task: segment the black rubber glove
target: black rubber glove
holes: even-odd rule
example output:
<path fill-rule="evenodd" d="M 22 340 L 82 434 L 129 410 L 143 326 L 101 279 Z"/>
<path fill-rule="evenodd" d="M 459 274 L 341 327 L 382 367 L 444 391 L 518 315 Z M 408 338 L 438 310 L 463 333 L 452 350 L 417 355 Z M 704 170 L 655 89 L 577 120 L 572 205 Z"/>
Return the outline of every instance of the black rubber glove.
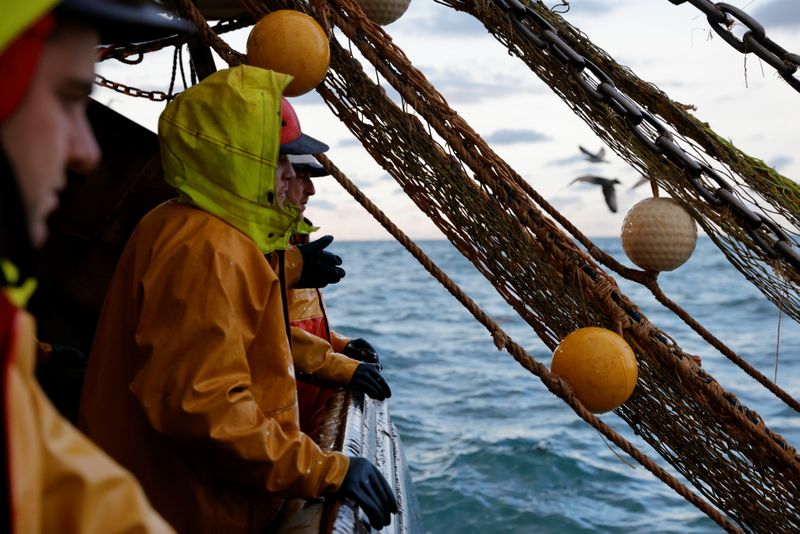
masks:
<path fill-rule="evenodd" d="M 333 236 L 328 235 L 307 244 L 298 246 L 303 258 L 303 267 L 297 288 L 321 288 L 333 283 L 338 283 L 345 275 L 345 270 L 338 266 L 343 263 L 340 257 L 324 250 L 333 240 Z"/>
<path fill-rule="evenodd" d="M 367 363 L 360 363 L 356 369 L 352 377 L 349 385 L 351 389 L 355 389 L 363 392 L 371 398 L 381 401 L 387 398 L 391 397 L 391 390 L 375 364 Z"/>
<path fill-rule="evenodd" d="M 398 511 L 396 499 L 387 481 L 378 469 L 366 459 L 359 457 L 349 457 L 350 462 L 346 475 L 338 492 L 341 495 L 353 498 L 366 514 L 373 528 L 380 529 L 389 524 L 391 519 L 391 514 Z"/>
<path fill-rule="evenodd" d="M 381 371 L 383 368 L 380 358 L 375 348 L 368 342 L 360 337 L 349 341 L 345 346 L 342 353 L 353 359 L 363 362 L 376 364 Z"/>

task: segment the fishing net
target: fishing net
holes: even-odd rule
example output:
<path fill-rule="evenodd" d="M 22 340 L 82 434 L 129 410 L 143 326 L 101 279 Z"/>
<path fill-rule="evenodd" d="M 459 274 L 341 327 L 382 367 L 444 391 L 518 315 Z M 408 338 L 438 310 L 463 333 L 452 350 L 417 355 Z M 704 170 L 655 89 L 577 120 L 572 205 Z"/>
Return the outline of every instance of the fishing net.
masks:
<path fill-rule="evenodd" d="M 584 408 L 567 385 L 517 345 L 378 211 L 325 157 L 320 160 L 491 332 L 495 341 L 582 417 L 671 487 L 729 531 L 787 532 L 800 530 L 800 460 L 795 449 L 705 372 L 665 333 L 651 323 L 596 260 L 657 291 L 654 276 L 621 268 L 592 244 L 496 154 L 443 99 L 382 29 L 368 21 L 353 0 L 304 3 L 242 1 L 254 19 L 272 9 L 290 8 L 313 13 L 324 26 L 335 25 L 401 96 L 402 104 L 392 101 L 336 36 L 331 38 L 331 68 L 318 90 L 328 106 L 415 203 L 492 284 L 551 350 L 570 331 L 595 324 L 620 332 L 637 354 L 640 377 L 633 397 L 615 412 L 706 498 L 697 495 Z M 685 206 L 734 265 L 793 318 L 799 319 L 798 275 L 784 254 L 771 254 L 765 246 L 781 241 L 790 249 L 796 245 L 796 233 L 780 236 L 771 222 L 764 224 L 767 232 L 742 224 L 742 216 L 728 206 L 710 206 L 687 180 L 679 164 L 651 150 L 644 135 L 631 134 L 630 124 L 608 105 L 594 101 L 554 55 L 537 47 L 523 27 L 533 28 L 530 15 L 511 22 L 508 2 L 503 9 L 490 1 L 449 1 L 441 2 L 476 16 L 508 49 L 522 58 L 609 146 Z M 773 216 L 797 227 L 800 188 L 759 161 L 745 155 L 686 112 L 685 108 L 620 66 L 557 15 L 538 3 L 522 8 L 532 10 L 554 27 L 562 40 L 604 70 L 620 89 L 675 131 L 670 137 L 736 186 L 735 195 L 760 212 L 764 220 Z M 216 36 L 205 40 L 232 64 L 242 59 Z M 206 23 L 188 0 L 177 0 L 178 7 L 202 26 Z M 788 404 L 797 402 L 782 391 Z"/>

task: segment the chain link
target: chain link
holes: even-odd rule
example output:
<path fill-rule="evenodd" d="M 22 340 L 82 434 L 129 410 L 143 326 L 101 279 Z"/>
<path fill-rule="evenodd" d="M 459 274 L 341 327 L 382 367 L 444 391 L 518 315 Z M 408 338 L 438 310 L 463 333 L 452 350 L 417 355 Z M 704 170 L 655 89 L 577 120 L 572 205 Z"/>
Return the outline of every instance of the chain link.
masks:
<path fill-rule="evenodd" d="M 131 44 L 118 46 L 116 45 L 99 48 L 98 58 L 97 61 L 100 62 L 110 59 L 116 59 L 124 63 L 135 64 L 141 62 L 143 54 L 157 51 L 170 46 L 181 46 L 187 42 L 190 36 L 180 35 L 182 36 L 172 36 L 160 39 L 137 44 Z M 253 24 L 253 19 L 248 15 L 238 18 L 222 20 L 211 28 L 217 35 L 221 35 L 225 33 L 237 30 L 249 26 Z M 131 60 L 127 59 L 129 56 L 138 55 L 137 59 Z"/>
<path fill-rule="evenodd" d="M 547 52 L 562 63 L 591 100 L 604 103 L 625 120 L 633 135 L 646 147 L 653 152 L 660 155 L 683 170 L 687 180 L 698 195 L 716 209 L 732 213 L 741 226 L 768 258 L 784 260 L 800 272 L 800 257 L 795 244 L 781 227 L 766 216 L 754 212 L 739 199 L 730 183 L 716 170 L 694 158 L 673 140 L 673 136 L 662 121 L 642 108 L 616 87 L 612 79 L 598 66 L 577 52 L 560 38 L 551 24 L 529 6 L 523 4 L 518 0 L 494 0 L 497 7 L 508 13 L 514 27 L 536 47 Z M 725 19 L 724 9 L 729 10 L 732 6 L 720 3 L 714 4 L 707 0 L 688 0 L 708 13 L 709 20 L 717 20 L 716 10 Z M 717 189 L 709 189 L 704 183 L 703 178 L 718 185 Z M 687 0 L 668 0 L 677 5 Z M 587 71 L 596 79 L 587 76 Z"/>
<path fill-rule="evenodd" d="M 157 102 L 164 102 L 173 99 L 177 94 L 169 95 L 163 91 L 158 90 L 150 91 L 145 90 L 131 86 L 128 86 L 118 82 L 111 81 L 99 74 L 95 74 L 95 78 L 94 83 L 99 86 L 111 89 L 128 96 L 144 98 Z"/>
<path fill-rule="evenodd" d="M 776 69 L 778 73 L 791 87 L 800 93 L 800 78 L 794 76 L 800 66 L 800 55 L 790 53 L 779 45 L 767 37 L 764 27 L 752 17 L 739 8 L 723 2 L 714 3 L 709 0 L 667 0 L 676 6 L 688 2 L 706 14 L 708 22 L 713 30 L 732 47 L 741 53 L 746 54 L 751 52 Z M 733 33 L 732 28 L 737 21 L 748 28 L 740 40 Z"/>

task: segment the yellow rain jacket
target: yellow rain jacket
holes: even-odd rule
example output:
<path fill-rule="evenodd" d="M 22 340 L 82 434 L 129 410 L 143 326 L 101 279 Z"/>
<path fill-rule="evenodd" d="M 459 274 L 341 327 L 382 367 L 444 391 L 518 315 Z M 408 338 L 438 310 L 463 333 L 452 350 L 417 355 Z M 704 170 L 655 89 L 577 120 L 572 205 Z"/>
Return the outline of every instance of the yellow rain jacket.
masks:
<path fill-rule="evenodd" d="M 342 453 L 321 451 L 299 428 L 295 379 L 283 308 L 281 281 L 263 254 L 284 248 L 298 218 L 295 210 L 280 211 L 275 201 L 274 180 L 278 154 L 280 95 L 291 77 L 254 67 L 242 66 L 217 72 L 179 96 L 163 112 L 159 127 L 165 178 L 180 191 L 180 200 L 162 204 L 144 217 L 129 240 L 112 279 L 91 352 L 81 403 L 81 424 L 92 438 L 138 477 L 155 507 L 181 532 L 257 532 L 267 527 L 286 497 L 315 497 L 338 490 L 350 462 Z"/>
<path fill-rule="evenodd" d="M 293 339 L 302 335 L 312 334 L 321 340 L 331 361 L 350 361 L 357 367 L 360 362 L 341 354 L 349 339 L 338 334 L 330 328 L 321 291 L 316 288 L 289 288 L 288 293 L 288 310 Z M 301 429 L 305 432 L 315 433 L 324 414 L 327 401 L 335 391 L 326 386 L 346 385 L 332 381 L 318 380 L 313 376 L 304 378 L 305 382 L 298 382 L 298 399 Z M 310 232 L 317 229 L 304 219 L 291 242 L 301 244 L 308 244 Z M 290 258 L 288 269 L 298 270 L 302 267 L 293 265 Z"/>
<path fill-rule="evenodd" d="M 28 314 L 12 305 L 0 291 L 0 354 L 3 364 L 2 401 L 5 414 L 5 452 L 8 457 L 2 459 L 8 467 L 10 498 L 10 526 L 15 533 L 32 533 L 89 532 L 167 533 L 173 531 L 150 506 L 140 487 L 129 473 L 120 467 L 59 415 L 40 388 L 34 377 L 36 347 L 34 321 Z"/>

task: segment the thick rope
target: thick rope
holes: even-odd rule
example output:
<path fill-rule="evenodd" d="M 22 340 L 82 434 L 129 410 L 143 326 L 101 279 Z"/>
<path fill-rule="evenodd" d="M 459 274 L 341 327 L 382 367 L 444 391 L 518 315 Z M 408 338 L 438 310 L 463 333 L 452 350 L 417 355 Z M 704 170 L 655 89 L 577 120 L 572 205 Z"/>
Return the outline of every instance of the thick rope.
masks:
<path fill-rule="evenodd" d="M 366 19 L 354 3 L 344 0 L 334 3 L 331 18 L 404 97 L 447 142 L 452 152 L 448 155 L 415 118 L 403 113 L 365 76 L 359 64 L 334 42 L 332 68 L 319 90 L 331 108 L 414 201 L 493 284 L 550 348 L 575 327 L 591 324 L 605 325 L 623 333 L 640 359 L 640 381 L 633 398 L 617 411 L 624 420 L 699 489 L 707 498 L 748 528 L 771 532 L 797 524 L 798 467 L 794 449 L 766 427 L 758 415 L 743 406 L 694 364 L 668 337 L 650 324 L 602 271 L 549 221 L 516 183 L 515 173 L 454 113 L 383 32 Z M 475 176 L 467 176 L 463 163 L 470 167 Z M 305 3 L 287 6 L 307 10 Z"/>
<path fill-rule="evenodd" d="M 732 212 L 712 209 L 689 185 L 680 169 L 659 155 L 652 153 L 631 131 L 627 124 L 604 104 L 594 102 L 584 91 L 560 60 L 536 47 L 510 20 L 511 16 L 499 9 L 494 0 L 435 0 L 440 3 L 470 14 L 482 22 L 488 31 L 524 62 L 540 78 L 622 158 L 667 191 L 687 209 L 735 267 L 753 283 L 777 306 L 783 309 L 796 320 L 800 321 L 800 273 L 783 267 L 782 262 L 769 258 L 737 222 Z M 585 36 L 538 0 L 527 5 L 556 29 L 559 37 L 578 53 L 602 68 L 621 92 L 675 129 L 676 137 L 701 159 L 712 158 L 725 167 L 724 176 L 752 189 L 750 194 L 743 188 L 738 191 L 739 195 L 775 215 L 786 218 L 794 227 L 794 241 L 800 226 L 800 185 L 782 176 L 762 162 L 745 154 L 686 111 L 689 106 L 674 102 L 656 87 L 638 78 L 629 70 L 617 64 Z"/>
<path fill-rule="evenodd" d="M 620 414 L 639 432 L 646 436 L 657 449 L 699 487 L 701 491 L 715 502 L 720 502 L 737 517 L 751 517 L 744 520 L 754 525 L 766 520 L 764 530 L 770 531 L 776 520 L 768 514 L 760 520 L 752 516 L 752 511 L 732 508 L 727 497 L 720 501 L 721 495 L 731 491 L 727 484 L 719 485 L 712 480 L 718 478 L 734 480 L 742 477 L 738 472 L 747 468 L 733 457 L 727 459 L 733 463 L 727 467 L 724 461 L 720 465 L 725 473 L 716 473 L 717 469 L 709 469 L 707 465 L 692 467 L 690 458 L 674 456 L 670 449 L 658 445 L 662 441 L 677 441 L 669 446 L 685 451 L 708 448 L 707 439 L 699 440 L 698 429 L 653 434 L 649 428 L 671 418 L 673 414 L 663 409 L 679 399 L 684 406 L 677 409 L 689 414 L 686 403 L 693 395 L 712 405 L 714 411 L 719 410 L 731 424 L 723 427 L 708 420 L 704 424 L 715 433 L 742 440 L 735 448 L 744 451 L 751 450 L 751 443 L 760 443 L 764 451 L 772 449 L 777 459 L 796 469 L 793 449 L 786 449 L 783 441 L 766 430 L 759 418 L 739 405 L 735 398 L 717 386 L 708 375 L 695 369 L 678 347 L 651 342 L 660 335 L 657 329 L 645 325 L 635 326 L 627 315 L 635 307 L 619 295 L 612 282 L 606 284 L 608 289 L 604 296 L 591 297 L 603 305 L 604 314 L 610 314 L 615 324 L 623 324 L 628 333 L 634 333 L 641 342 L 632 339 L 636 352 L 656 356 L 665 369 L 670 368 L 680 376 L 680 388 L 676 390 L 668 385 L 676 378 L 665 375 L 657 380 L 658 388 L 648 386 L 649 394 L 660 398 L 654 403 L 649 402 L 639 407 L 635 401 L 620 409 Z M 535 283 L 545 281 L 532 273 L 519 272 L 517 267 L 503 264 L 503 252 L 493 253 L 490 260 L 477 261 L 468 249 L 469 245 L 459 232 L 466 232 L 475 237 L 486 235 L 487 228 L 517 227 L 511 222 L 494 224 L 489 218 L 481 222 L 459 219 L 459 223 L 452 220 L 454 215 L 463 215 L 458 205 L 449 206 L 436 205 L 436 209 L 442 209 L 447 215 L 437 215 L 430 202 L 421 192 L 442 192 L 442 198 L 465 193 L 460 192 L 445 193 L 452 187 L 448 180 L 460 163 L 456 161 L 435 164 L 435 176 L 442 181 L 422 187 L 408 183 L 419 164 L 414 161 L 424 150 L 433 150 L 434 142 L 425 135 L 424 127 L 416 127 L 408 123 L 404 126 L 392 126 L 392 114 L 397 113 L 396 107 L 389 102 L 376 113 L 365 114 L 369 106 L 384 98 L 380 89 L 367 92 L 354 86 L 337 87 L 335 98 L 325 98 L 337 114 L 351 129 L 380 164 L 395 177 L 409 196 L 428 214 L 463 253 L 469 257 L 515 308 L 533 327 L 544 341 L 551 347 L 573 327 L 567 327 L 560 334 L 538 320 L 526 303 L 516 298 L 515 291 L 506 286 L 525 280 Z M 506 203 L 524 226 L 532 229 L 537 237 L 535 241 L 524 242 L 525 234 L 515 235 L 516 243 L 507 245 L 503 250 L 547 249 L 557 266 L 568 256 L 580 256 L 570 243 L 555 237 L 559 232 L 540 217 L 536 210 L 519 202 L 524 196 L 506 182 L 495 182 L 487 184 L 492 189 L 484 194 L 484 199 Z M 464 148 L 447 129 L 436 125 L 435 121 L 440 117 L 454 121 L 455 114 L 450 110 L 438 109 L 437 104 L 427 101 L 430 113 L 425 117 L 459 154 L 463 161 L 470 163 L 469 154 L 464 155 Z M 407 136 L 415 151 L 402 157 L 386 154 L 400 141 L 394 138 L 372 139 L 373 135 L 384 134 L 388 128 L 394 128 L 392 135 Z M 496 157 L 487 147 L 474 145 L 469 148 L 483 157 L 471 159 L 472 163 L 484 163 L 491 167 Z M 597 283 L 583 269 L 571 269 L 572 275 L 581 281 L 580 287 L 596 287 Z M 663 374 L 646 360 L 641 363 L 643 382 L 652 381 L 651 373 Z M 419 81 L 414 74 L 410 75 L 402 69 L 397 70 L 402 73 L 402 84 L 413 85 Z M 414 102 L 415 94 L 402 94 L 422 115 L 426 107 Z M 548 309 L 549 321 L 560 322 L 557 316 L 560 308 Z M 739 504 L 756 500 L 756 494 L 747 489 L 746 497 L 739 500 Z M 562 278 L 559 272 L 569 269 L 556 266 L 549 278 L 555 280 Z M 407 165 L 412 175 L 392 168 L 396 164 Z M 353 22 L 353 28 L 364 28 L 369 22 L 358 20 Z M 347 108 L 342 101 L 356 98 L 359 103 Z M 348 29 L 338 20 L 335 9 L 333 19 L 347 34 Z M 478 178 L 486 178 L 481 172 L 482 168 L 472 168 Z M 365 37 L 356 32 L 354 41 L 357 45 Z M 382 74 L 388 79 L 394 75 L 388 67 Z M 773 480 L 764 479 L 764 487 L 773 486 Z M 537 256 L 528 256 L 528 263 L 536 263 Z M 339 66 L 334 61 L 332 72 L 339 72 Z M 504 277 L 508 271 L 516 274 L 510 279 Z M 699 415 L 708 408 L 695 413 L 701 419 L 708 417 Z M 547 296 L 549 300 L 558 300 L 558 296 Z M 681 358 L 678 367 L 674 362 L 676 357 Z M 737 427 L 746 433 L 732 432 Z M 739 486 L 736 491 L 744 491 L 746 487 Z M 456 126 L 448 125 L 460 135 Z M 356 119 L 365 116 L 360 125 Z M 719 400 L 709 403 L 708 397 Z M 474 135 L 475 142 L 480 142 L 480 138 Z M 334 82 L 328 77 L 326 85 Z M 577 264 L 585 265 L 583 258 Z M 596 277 L 599 271 L 592 269 Z M 350 59 L 345 52 L 342 57 Z M 646 431 L 641 425 L 649 426 Z M 728 450 L 729 445 L 720 450 Z"/>
<path fill-rule="evenodd" d="M 230 66 L 235 66 L 245 62 L 245 56 L 231 48 L 210 26 L 199 10 L 191 0 L 175 0 L 176 8 L 179 14 L 191 21 L 197 28 L 203 41 L 216 51 L 219 56 Z"/>
<path fill-rule="evenodd" d="M 513 341 L 503 329 L 443 271 L 398 227 L 373 203 L 324 155 L 318 155 L 319 161 L 344 189 L 388 231 L 438 281 L 489 331 L 498 350 L 504 349 L 522 366 L 541 380 L 551 392 L 563 400 L 585 421 L 591 425 L 675 491 L 714 520 L 728 532 L 742 532 L 718 511 L 705 500 L 698 496 L 584 407 L 574 394 L 568 383 L 562 379 L 551 374 L 547 368 L 529 355 L 525 349 Z"/>

